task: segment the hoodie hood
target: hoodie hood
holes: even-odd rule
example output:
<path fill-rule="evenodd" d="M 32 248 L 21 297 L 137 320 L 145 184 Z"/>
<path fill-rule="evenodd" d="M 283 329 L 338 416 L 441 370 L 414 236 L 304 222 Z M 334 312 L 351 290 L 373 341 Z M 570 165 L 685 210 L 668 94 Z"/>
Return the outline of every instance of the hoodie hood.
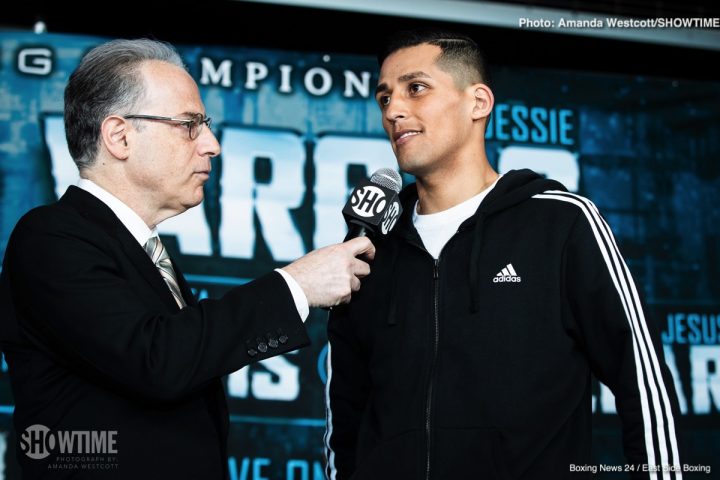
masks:
<path fill-rule="evenodd" d="M 475 313 L 479 310 L 479 290 L 478 286 L 479 268 L 479 258 L 483 242 L 484 224 L 487 218 L 497 213 L 508 209 L 528 199 L 537 194 L 550 190 L 568 191 L 561 183 L 546 178 L 529 169 L 507 171 L 498 181 L 494 188 L 482 202 L 475 213 L 461 224 L 459 230 L 474 229 L 472 248 L 470 254 L 468 268 L 468 275 L 473 294 L 470 312 Z M 413 212 L 418 196 L 416 185 L 412 183 L 400 193 L 400 199 L 403 206 L 403 213 L 393 234 L 399 236 L 409 242 L 423 248 L 423 243 L 413 224 Z M 388 323 L 395 324 L 395 301 L 391 297 L 391 302 Z M 394 273 L 398 246 L 390 242 L 392 251 L 392 262 L 393 276 L 397 277 Z"/>
<path fill-rule="evenodd" d="M 507 209 L 537 194 L 550 190 L 556 190 L 567 191 L 565 187 L 560 183 L 554 180 L 547 179 L 533 171 L 528 169 L 510 171 L 501 177 L 495 187 L 481 204 L 478 210 L 481 213 L 488 215 Z"/>
<path fill-rule="evenodd" d="M 537 194 L 550 190 L 556 190 L 567 191 L 565 187 L 557 181 L 548 179 L 529 169 L 510 170 L 500 178 L 494 188 L 482 202 L 473 216 L 469 218 L 461 225 L 461 229 L 467 228 L 477 223 L 480 216 L 485 217 L 510 208 Z M 413 210 L 418 199 L 417 186 L 413 183 L 402 190 L 400 197 L 403 208 L 403 213 L 400 219 L 395 234 L 401 235 L 409 240 L 416 239 L 421 245 L 421 241 L 413 225 Z"/>

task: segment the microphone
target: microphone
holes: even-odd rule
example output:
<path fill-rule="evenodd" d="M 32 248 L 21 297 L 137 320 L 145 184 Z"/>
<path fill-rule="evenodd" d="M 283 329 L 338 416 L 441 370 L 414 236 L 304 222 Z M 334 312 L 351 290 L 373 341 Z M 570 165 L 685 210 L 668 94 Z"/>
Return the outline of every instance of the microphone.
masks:
<path fill-rule="evenodd" d="M 387 236 L 394 226 L 402 213 L 402 209 L 398 195 L 400 191 L 402 182 L 400 175 L 394 169 L 383 168 L 376 171 L 369 180 L 364 180 L 356 186 L 342 212 L 349 229 L 344 241 L 359 237 L 366 236 L 373 238 L 383 237 Z"/>

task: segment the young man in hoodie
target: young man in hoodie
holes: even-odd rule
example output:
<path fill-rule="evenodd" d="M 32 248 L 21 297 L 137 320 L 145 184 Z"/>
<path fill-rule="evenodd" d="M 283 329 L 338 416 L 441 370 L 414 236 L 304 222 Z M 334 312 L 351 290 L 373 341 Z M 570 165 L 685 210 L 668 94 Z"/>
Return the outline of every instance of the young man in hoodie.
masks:
<path fill-rule="evenodd" d="M 401 169 L 417 177 L 401 194 L 404 212 L 391 236 L 378 246 L 372 274 L 348 306 L 333 310 L 329 323 L 326 454 L 329 479 L 559 479 L 592 473 L 591 444 L 591 373 L 612 389 L 623 428 L 623 444 L 629 470 L 641 478 L 653 477 L 652 469 L 676 470 L 681 466 L 676 437 L 677 399 L 656 331 L 644 315 L 637 289 L 608 227 L 592 202 L 529 170 L 511 171 L 500 177 L 489 164 L 484 147 L 484 132 L 494 101 L 485 64 L 476 44 L 465 36 L 437 32 L 399 34 L 380 58 L 381 69 L 376 95 L 384 125 Z"/>

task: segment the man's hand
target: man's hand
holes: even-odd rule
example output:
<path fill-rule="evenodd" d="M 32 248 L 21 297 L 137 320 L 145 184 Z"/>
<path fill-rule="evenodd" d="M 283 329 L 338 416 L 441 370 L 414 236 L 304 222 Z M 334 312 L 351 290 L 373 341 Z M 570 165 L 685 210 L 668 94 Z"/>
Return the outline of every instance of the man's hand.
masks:
<path fill-rule="evenodd" d="M 349 302 L 353 291 L 358 291 L 361 284 L 360 280 L 371 272 L 367 262 L 355 258 L 360 255 L 369 260 L 373 260 L 375 253 L 375 248 L 367 237 L 358 237 L 343 243 L 328 246 L 311 252 L 281 269 L 291 275 L 303 290 L 311 307 L 329 307 Z"/>

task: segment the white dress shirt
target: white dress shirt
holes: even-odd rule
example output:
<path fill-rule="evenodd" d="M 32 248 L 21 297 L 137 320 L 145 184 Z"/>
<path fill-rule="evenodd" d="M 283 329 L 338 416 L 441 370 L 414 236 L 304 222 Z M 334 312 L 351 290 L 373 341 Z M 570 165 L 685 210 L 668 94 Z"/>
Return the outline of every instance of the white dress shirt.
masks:
<path fill-rule="evenodd" d="M 116 197 L 109 192 L 88 179 L 82 178 L 77 182 L 77 187 L 83 189 L 97 198 L 109 207 L 127 229 L 143 248 L 149 238 L 158 235 L 157 227 L 151 230 L 140 217 L 138 214 Z M 309 306 L 307 298 L 302 289 L 290 274 L 280 269 L 275 269 L 285 280 L 291 292 L 298 312 L 304 323 L 309 314 Z"/>

